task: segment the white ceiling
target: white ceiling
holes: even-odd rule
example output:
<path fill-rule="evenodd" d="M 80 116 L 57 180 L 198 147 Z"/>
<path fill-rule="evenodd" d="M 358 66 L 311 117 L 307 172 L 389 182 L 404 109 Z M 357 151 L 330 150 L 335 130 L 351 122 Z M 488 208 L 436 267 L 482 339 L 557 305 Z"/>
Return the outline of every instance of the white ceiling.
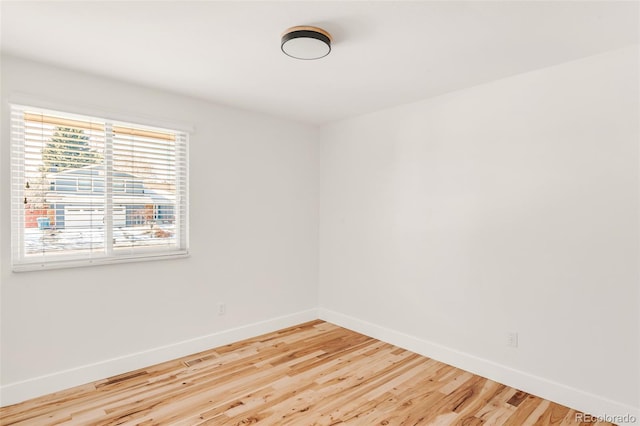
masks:
<path fill-rule="evenodd" d="M 602 1 L 439 1 L 316 1 L 253 1 L 134 1 L 122 2 L 2 1 L 1 6 L 1 49 L 6 53 L 193 96 L 199 98 L 314 124 L 319 124 L 433 96 L 473 85 L 591 55 L 638 42 L 638 3 Z M 296 25 L 314 25 L 327 29 L 334 37 L 333 50 L 329 56 L 317 61 L 300 61 L 285 56 L 280 50 L 280 35 L 287 28 Z"/>

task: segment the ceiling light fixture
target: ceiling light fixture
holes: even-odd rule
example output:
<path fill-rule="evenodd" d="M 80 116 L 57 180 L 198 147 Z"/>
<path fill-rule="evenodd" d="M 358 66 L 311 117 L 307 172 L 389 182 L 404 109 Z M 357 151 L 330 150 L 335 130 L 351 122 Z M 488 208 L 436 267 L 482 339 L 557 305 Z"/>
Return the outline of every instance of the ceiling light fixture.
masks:
<path fill-rule="evenodd" d="M 295 26 L 285 31 L 281 39 L 281 49 L 287 55 L 296 59 L 309 60 L 319 59 L 328 55 L 331 50 L 331 43 L 332 39 L 330 34 L 326 31 L 320 28 L 311 26 Z"/>

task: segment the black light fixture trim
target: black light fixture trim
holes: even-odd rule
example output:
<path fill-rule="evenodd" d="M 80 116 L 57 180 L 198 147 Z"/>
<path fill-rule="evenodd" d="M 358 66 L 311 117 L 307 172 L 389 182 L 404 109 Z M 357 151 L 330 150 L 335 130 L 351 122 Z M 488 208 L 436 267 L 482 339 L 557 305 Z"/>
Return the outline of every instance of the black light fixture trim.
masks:
<path fill-rule="evenodd" d="M 311 26 L 297 26 L 287 29 L 281 39 L 281 49 L 286 55 L 297 59 L 306 60 L 310 60 L 319 59 L 328 55 L 331 51 L 331 43 L 332 39 L 330 34 L 326 31 L 320 28 Z M 320 41 L 326 45 L 328 49 L 324 55 L 312 57 L 300 57 L 289 54 L 285 48 L 285 44 L 288 42 L 299 38 L 314 39 Z"/>

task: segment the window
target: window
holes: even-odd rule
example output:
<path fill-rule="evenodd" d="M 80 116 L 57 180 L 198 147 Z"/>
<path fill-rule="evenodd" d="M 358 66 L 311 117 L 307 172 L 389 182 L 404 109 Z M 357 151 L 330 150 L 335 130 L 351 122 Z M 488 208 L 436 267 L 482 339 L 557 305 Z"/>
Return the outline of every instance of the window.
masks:
<path fill-rule="evenodd" d="M 91 192 L 92 190 L 92 183 L 90 179 L 82 178 L 78 178 L 77 186 L 77 190 L 83 192 Z"/>
<path fill-rule="evenodd" d="M 183 132 L 35 108 L 11 105 L 12 190 L 12 264 L 15 271 L 183 256 L 187 254 L 188 237 L 187 186 L 187 134 Z"/>
<path fill-rule="evenodd" d="M 122 179 L 114 179 L 114 192 L 125 192 L 126 190 L 125 185 L 125 181 Z"/>

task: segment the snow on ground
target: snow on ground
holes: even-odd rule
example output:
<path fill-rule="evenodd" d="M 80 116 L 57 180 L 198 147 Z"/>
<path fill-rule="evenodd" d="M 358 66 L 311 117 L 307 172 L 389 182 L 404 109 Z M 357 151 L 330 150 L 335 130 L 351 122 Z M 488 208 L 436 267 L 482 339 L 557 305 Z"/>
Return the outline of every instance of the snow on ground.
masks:
<path fill-rule="evenodd" d="M 25 250 L 27 254 L 44 252 L 97 249 L 104 247 L 104 229 L 88 228 L 64 229 L 50 229 L 26 228 L 24 232 Z M 144 226 L 115 228 L 113 232 L 113 242 L 115 248 L 124 247 L 165 245 L 175 243 L 175 225 L 155 225 L 151 229 L 148 224 Z"/>

